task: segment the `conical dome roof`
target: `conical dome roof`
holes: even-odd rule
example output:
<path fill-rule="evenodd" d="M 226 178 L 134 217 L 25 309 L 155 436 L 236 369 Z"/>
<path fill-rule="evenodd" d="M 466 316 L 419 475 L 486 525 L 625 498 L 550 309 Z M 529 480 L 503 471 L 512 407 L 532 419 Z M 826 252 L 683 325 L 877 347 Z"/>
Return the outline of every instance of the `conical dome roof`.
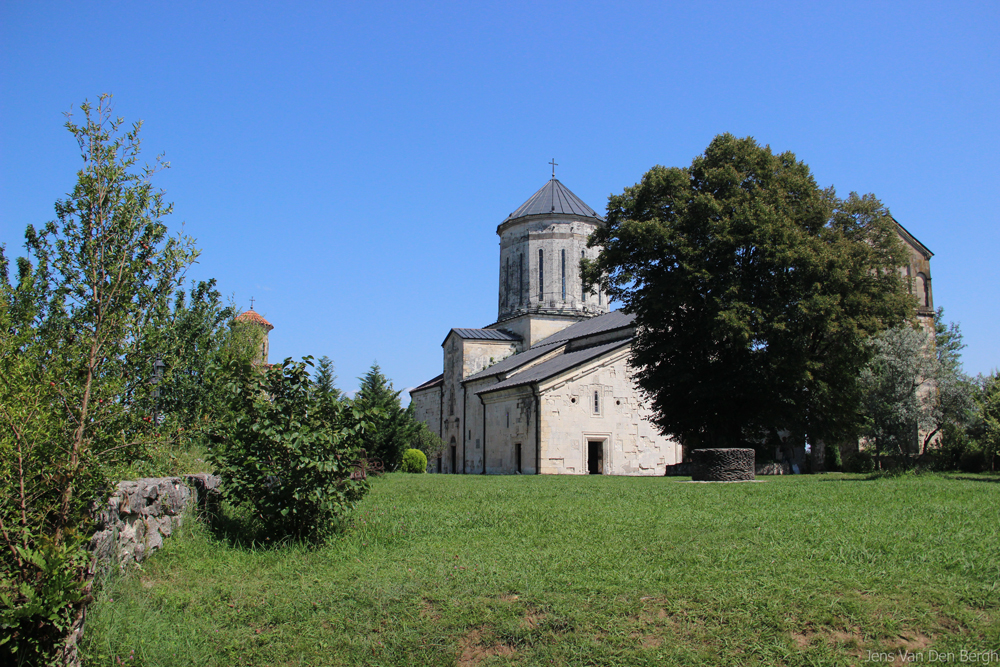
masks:
<path fill-rule="evenodd" d="M 251 309 L 241 314 L 234 318 L 235 322 L 256 324 L 264 328 L 268 332 L 274 329 L 273 325 L 251 308 Z"/>
<path fill-rule="evenodd" d="M 599 220 L 604 219 L 561 183 L 558 179 L 552 178 L 539 190 L 515 211 L 508 216 L 508 220 L 514 219 L 526 216 L 550 214 L 565 214 L 593 218 Z"/>

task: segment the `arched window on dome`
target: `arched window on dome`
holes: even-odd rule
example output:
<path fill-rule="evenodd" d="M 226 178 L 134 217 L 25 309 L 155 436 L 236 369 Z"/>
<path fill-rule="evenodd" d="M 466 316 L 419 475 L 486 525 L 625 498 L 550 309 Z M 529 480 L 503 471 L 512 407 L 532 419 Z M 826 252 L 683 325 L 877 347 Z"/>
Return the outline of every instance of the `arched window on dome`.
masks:
<path fill-rule="evenodd" d="M 561 249 L 561 297 L 564 302 L 566 299 L 566 253 L 565 249 Z"/>
<path fill-rule="evenodd" d="M 521 305 L 523 302 L 523 254 L 519 253 L 518 258 L 518 278 L 517 282 L 518 288 L 518 305 Z"/>
<path fill-rule="evenodd" d="M 509 307 L 511 299 L 510 296 L 510 259 L 508 256 L 505 261 L 504 278 L 504 290 L 503 299 L 505 307 Z"/>
<path fill-rule="evenodd" d="M 544 300 L 544 274 L 543 261 L 544 257 L 543 253 L 543 249 L 538 249 L 538 298 L 540 302 Z"/>

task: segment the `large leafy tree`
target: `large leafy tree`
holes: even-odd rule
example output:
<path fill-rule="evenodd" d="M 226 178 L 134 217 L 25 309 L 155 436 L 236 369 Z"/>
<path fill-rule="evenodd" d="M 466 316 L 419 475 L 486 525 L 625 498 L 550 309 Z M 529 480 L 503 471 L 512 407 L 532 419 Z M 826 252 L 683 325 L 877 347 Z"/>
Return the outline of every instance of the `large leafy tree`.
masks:
<path fill-rule="evenodd" d="M 221 384 L 214 376 L 214 369 L 223 365 L 232 354 L 236 335 L 231 325 L 236 312 L 234 306 L 224 306 L 215 279 L 190 284 L 190 289 L 178 289 L 169 303 L 161 305 L 162 311 L 157 318 L 163 324 L 150 332 L 146 345 L 162 363 L 162 375 L 155 388 L 152 408 L 172 431 L 183 433 L 197 433 L 199 426 L 218 417 L 227 400 Z M 251 358 L 246 352 L 242 357 Z"/>
<path fill-rule="evenodd" d="M 593 234 L 589 244 L 602 248 L 597 260 L 584 263 L 585 275 L 637 317 L 632 363 L 638 385 L 651 400 L 656 422 L 664 433 L 680 437 L 686 445 L 733 446 L 760 441 L 762 434 L 780 427 L 813 439 L 841 437 L 859 425 L 858 372 L 871 353 L 865 341 L 874 334 L 909 319 L 915 306 L 897 269 L 905 260 L 888 210 L 871 195 L 838 199 L 832 189 L 819 189 L 808 167 L 791 153 L 775 154 L 752 139 L 720 134 L 688 168 L 653 167 L 638 184 L 609 199 L 606 225 Z"/>
<path fill-rule="evenodd" d="M 975 398 L 977 390 L 974 380 L 964 373 L 961 361 L 961 351 L 965 346 L 960 327 L 957 323 L 945 323 L 942 308 L 938 308 L 934 317 L 934 328 L 932 376 L 929 389 L 932 396 L 929 419 L 930 426 L 924 435 L 922 445 L 922 454 L 926 453 L 929 445 L 947 428 L 954 432 L 968 430 L 976 420 L 976 407 Z"/>
<path fill-rule="evenodd" d="M 81 104 L 82 124 L 69 119 L 65 125 L 79 143 L 83 164 L 72 192 L 55 204 L 57 219 L 38 230 L 29 225 L 26 234 L 27 257 L 18 258 L 16 282 L 10 281 L 5 257 L 0 253 L 0 440 L 0 659 L 14 651 L 19 661 L 41 663 L 53 658 L 74 618 L 79 617 L 89 585 L 86 549 L 91 527 L 91 505 L 106 496 L 115 474 L 149 458 L 150 450 L 160 439 L 149 413 L 154 334 L 186 267 L 197 256 L 190 239 L 169 237 L 163 219 L 172 209 L 149 179 L 163 164 L 139 167 L 139 122 L 129 127 L 113 116 L 109 96 L 102 96 L 96 106 Z"/>

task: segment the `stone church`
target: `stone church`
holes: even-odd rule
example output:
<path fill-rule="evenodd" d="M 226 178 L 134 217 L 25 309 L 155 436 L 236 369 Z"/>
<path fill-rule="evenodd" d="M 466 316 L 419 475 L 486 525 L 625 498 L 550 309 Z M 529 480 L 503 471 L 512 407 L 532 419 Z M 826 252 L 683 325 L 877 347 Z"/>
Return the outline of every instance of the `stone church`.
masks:
<path fill-rule="evenodd" d="M 443 341 L 443 373 L 410 391 L 416 417 L 442 438 L 446 448 L 440 457 L 429 462 L 430 472 L 478 474 L 578 474 L 663 475 L 669 466 L 682 462 L 682 444 L 659 433 L 649 420 L 650 414 L 627 367 L 634 327 L 632 316 L 609 309 L 606 297 L 585 291 L 580 273 L 580 258 L 595 258 L 599 250 L 586 247 L 588 236 L 603 222 L 603 218 L 554 177 L 500 224 L 500 271 L 497 321 L 482 328 L 452 328 Z M 929 263 L 932 253 L 898 223 L 897 231 L 909 252 L 910 260 L 900 271 L 910 279 L 922 324 L 933 334 L 933 307 Z"/>
<path fill-rule="evenodd" d="M 446 443 L 442 457 L 429 463 L 431 472 L 482 474 L 574 474 L 663 475 L 665 466 L 680 462 L 681 446 L 658 432 L 647 418 L 649 414 L 627 369 L 633 328 L 632 317 L 609 309 L 605 295 L 586 292 L 580 274 L 580 258 L 595 258 L 598 250 L 586 247 L 588 237 L 604 219 L 554 177 L 497 227 L 500 243 L 500 277 L 497 321 L 483 328 L 453 328 L 443 340 L 443 374 L 410 391 L 417 416 Z"/>

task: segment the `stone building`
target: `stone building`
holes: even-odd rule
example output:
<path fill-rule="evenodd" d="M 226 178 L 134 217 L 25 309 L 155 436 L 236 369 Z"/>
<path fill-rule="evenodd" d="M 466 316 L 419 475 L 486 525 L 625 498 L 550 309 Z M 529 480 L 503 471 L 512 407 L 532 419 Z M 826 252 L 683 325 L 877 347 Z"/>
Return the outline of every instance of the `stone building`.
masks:
<path fill-rule="evenodd" d="M 931 283 L 930 260 L 934 254 L 910 233 L 897 221 L 893 220 L 896 225 L 896 231 L 908 252 L 909 258 L 908 264 L 900 268 L 902 275 L 910 281 L 912 292 L 917 301 L 917 319 L 932 337 L 934 333 L 933 319 L 934 311 L 932 287 Z"/>
<path fill-rule="evenodd" d="M 554 177 L 499 225 L 500 263 L 497 321 L 479 329 L 453 328 L 443 340 L 443 373 L 410 391 L 416 416 L 445 441 L 444 455 L 428 464 L 431 472 L 481 474 L 575 474 L 662 475 L 668 466 L 682 462 L 681 444 L 657 432 L 627 366 L 633 332 L 632 317 L 610 309 L 602 293 L 588 294 L 581 281 L 579 259 L 596 257 L 598 249 L 586 247 L 587 238 L 604 219 Z M 909 253 L 909 263 L 899 269 L 909 280 L 918 303 L 918 319 L 933 336 L 933 301 L 929 261 L 933 254 L 897 222 L 897 232 Z"/>
<path fill-rule="evenodd" d="M 627 367 L 633 328 L 631 316 L 609 311 L 605 295 L 585 291 L 580 273 L 580 258 L 596 258 L 597 250 L 586 246 L 587 238 L 604 220 L 554 177 L 497 227 L 500 243 L 500 268 L 497 321 L 481 329 L 453 328 L 443 340 L 443 374 L 410 391 L 417 416 L 446 443 L 443 456 L 429 463 L 433 472 L 481 474 L 576 474 L 663 475 L 666 466 L 680 461 L 680 444 L 656 432 Z"/>
<path fill-rule="evenodd" d="M 259 350 L 253 362 L 260 366 L 268 366 L 269 342 L 269 333 L 275 327 L 253 309 L 252 303 L 250 310 L 246 311 L 234 318 L 233 322 L 234 326 L 250 327 L 253 337 L 259 337 Z"/>

